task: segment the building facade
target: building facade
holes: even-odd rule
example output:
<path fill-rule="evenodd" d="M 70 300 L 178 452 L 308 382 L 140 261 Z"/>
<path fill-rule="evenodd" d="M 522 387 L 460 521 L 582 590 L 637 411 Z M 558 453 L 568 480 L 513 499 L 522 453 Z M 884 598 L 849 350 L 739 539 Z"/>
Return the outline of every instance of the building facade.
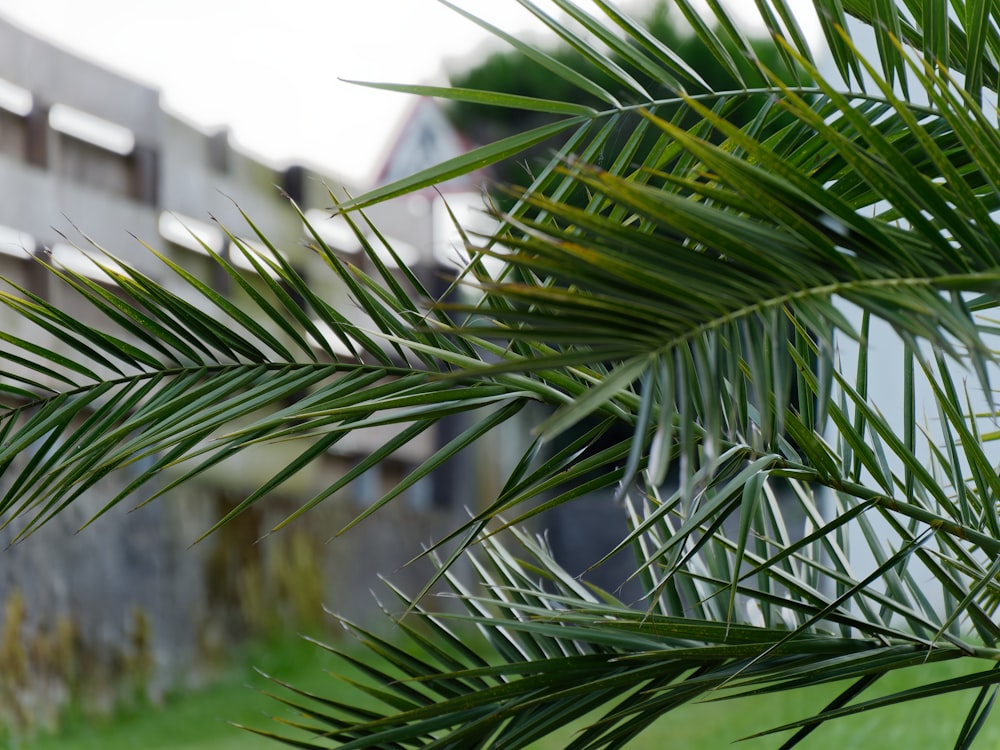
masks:
<path fill-rule="evenodd" d="M 451 492 L 455 477 L 420 483 L 378 517 L 328 545 L 338 530 L 426 458 L 446 436 L 428 436 L 364 475 L 296 525 L 272 536 L 266 531 L 301 502 L 345 472 L 387 439 L 384 430 L 353 434 L 345 446 L 287 482 L 275 496 L 192 548 L 191 543 L 262 481 L 286 457 L 279 445 L 247 454 L 131 514 L 127 503 L 75 534 L 130 477 L 111 477 L 27 539 L 11 546 L 17 527 L 0 530 L 0 708 L 0 720 L 41 721 L 65 699 L 74 675 L 89 673 L 108 688 L 89 693 L 112 701 L 115 684 L 139 678 L 152 693 L 180 679 L 196 678 L 233 639 L 289 621 L 321 627 L 321 605 L 364 621 L 375 612 L 370 591 L 380 589 L 379 574 L 389 574 L 405 589 L 421 585 L 428 575 L 426 566 L 402 567 L 441 531 L 453 528 L 466 514 Z M 360 244 L 343 223 L 329 218 L 330 189 L 342 190 L 338 178 L 299 166 L 277 169 L 233 148 L 226 130 L 205 133 L 162 109 L 157 91 L 63 51 L 0 19 L 0 276 L 25 291 L 45 298 L 86 322 L 97 322 L 93 312 L 40 266 L 39 260 L 105 278 L 90 260 L 103 249 L 173 289 L 190 294 L 144 246 L 143 242 L 227 295 L 239 296 L 205 251 L 206 246 L 240 264 L 221 225 L 254 247 L 254 236 L 239 213 L 245 211 L 319 294 L 347 315 L 361 315 L 321 258 L 305 247 L 306 231 L 288 196 L 311 218 L 332 248 L 364 267 Z M 373 217 L 419 263 L 431 269 L 441 211 L 427 195 L 374 208 Z M 50 348 L 61 346 L 53 337 L 0 309 L 0 330 Z M 18 468 L 12 465 L 0 481 L 8 487 Z"/>

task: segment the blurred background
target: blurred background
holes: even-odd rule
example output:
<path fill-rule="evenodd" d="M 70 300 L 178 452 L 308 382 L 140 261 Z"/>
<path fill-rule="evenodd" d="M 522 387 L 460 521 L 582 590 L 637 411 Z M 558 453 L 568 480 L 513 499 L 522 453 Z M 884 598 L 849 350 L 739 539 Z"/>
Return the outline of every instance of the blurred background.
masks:
<path fill-rule="evenodd" d="M 69 0 L 0 0 L 0 16 L 65 50 L 159 90 L 163 108 L 204 129 L 230 128 L 235 145 L 273 164 L 305 163 L 357 183 L 375 178 L 375 170 L 409 104 L 407 97 L 359 88 L 339 79 L 440 84 L 446 82 L 445 67 L 461 67 L 502 45 L 484 31 L 439 2 L 404 0 L 331 1 L 291 0 L 278 4 L 256 0 L 221 0 L 209 3 L 185 0 L 168 3 L 130 3 L 119 0 L 99 0 L 85 5 Z M 540 26 L 517 2 L 480 2 L 465 2 L 465 7 L 507 30 L 521 35 Z"/>
<path fill-rule="evenodd" d="M 526 123 L 491 119 L 424 99 L 363 88 L 342 80 L 472 85 L 473 75 L 517 93 L 546 96 L 530 87 L 537 73 L 495 56 L 505 45 L 440 2 L 407 0 L 315 0 L 128 3 L 117 0 L 0 0 L 0 276 L 92 323 L 96 315 L 34 262 L 38 257 L 83 272 L 100 285 L 109 281 L 91 261 L 89 238 L 181 294 L 191 294 L 144 250 L 137 237 L 237 302 L 244 296 L 207 256 L 206 247 L 234 262 L 263 290 L 268 287 L 242 255 L 261 246 L 239 215 L 242 208 L 316 289 L 347 315 L 358 315 L 345 289 L 305 245 L 309 232 L 283 196 L 292 197 L 326 243 L 342 257 L 366 269 L 361 239 L 329 217 L 332 195 L 360 192 L 431 166 Z M 295 477 L 256 509 L 192 548 L 191 543 L 265 479 L 266 471 L 297 454 L 276 446 L 248 453 L 134 514 L 126 502 L 81 533 L 73 533 L 130 480 L 112 476 L 35 535 L 13 546 L 19 527 L 0 530 L 0 722 L 51 724 L 74 695 L 85 694 L 97 708 L 113 706 L 124 685 L 155 698 L 177 683 L 205 680 L 235 642 L 288 630 L 320 631 L 329 626 L 320 604 L 363 621 L 380 619 L 370 593 L 383 574 L 410 591 L 427 579 L 427 567 L 404 565 L 493 491 L 522 446 L 500 435 L 484 455 L 450 465 L 418 483 L 378 516 L 329 545 L 334 534 L 463 428 L 460 421 L 421 436 L 341 490 L 303 522 L 271 535 L 273 525 L 347 473 L 395 435 L 392 430 L 366 430 Z M 456 266 L 457 236 L 446 211 L 488 232 L 481 196 L 490 174 L 477 174 L 372 208 L 371 220 L 432 290 L 441 288 Z M 583 499 L 549 524 L 553 544 L 573 573 L 581 572 L 622 536 L 624 516 L 601 496 Z M 524 40 L 554 45 L 518 2 L 468 1 L 462 6 Z M 3 313 L 0 330 L 50 348 L 60 346 L 48 333 Z M 656 16 L 664 34 L 681 33 L 653 0 L 620 3 L 638 15 Z M 613 590 L 625 577 L 607 565 L 595 580 Z M 17 479 L 15 466 L 0 481 L 4 489 Z"/>

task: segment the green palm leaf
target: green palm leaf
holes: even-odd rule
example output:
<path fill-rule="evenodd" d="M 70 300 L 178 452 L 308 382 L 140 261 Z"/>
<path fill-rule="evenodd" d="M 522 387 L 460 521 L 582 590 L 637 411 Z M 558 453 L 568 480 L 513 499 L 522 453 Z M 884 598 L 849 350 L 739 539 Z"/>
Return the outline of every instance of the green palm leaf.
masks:
<path fill-rule="evenodd" d="M 598 103 L 409 85 L 371 84 L 380 88 L 542 113 L 553 119 L 361 196 L 335 202 L 376 270 L 368 276 L 339 258 L 307 221 L 313 250 L 348 292 L 366 321 L 359 324 L 322 297 L 246 217 L 263 250 L 228 233 L 242 264 L 211 256 L 242 293 L 237 304 L 164 257 L 184 295 L 93 248 L 113 290 L 66 269 L 48 268 L 103 321 L 93 328 L 25 289 L 12 288 L 0 301 L 56 352 L 23 333 L 3 335 L 0 470 L 12 478 L 0 504 L 3 520 L 27 535 L 109 474 L 129 467 L 136 475 L 108 504 L 159 497 L 254 445 L 291 441 L 298 451 L 213 528 L 253 506 L 356 430 L 389 425 L 397 432 L 357 467 L 299 504 L 295 519 L 447 417 L 468 413 L 472 421 L 355 520 L 355 524 L 535 402 L 546 407 L 505 485 L 438 543 L 453 542 L 433 582 L 445 582 L 464 612 L 440 617 L 403 597 L 422 627 L 401 626 L 406 648 L 347 623 L 382 663 L 343 657 L 366 676 L 356 688 L 382 707 L 361 710 L 291 690 L 311 739 L 288 739 L 298 747 L 520 747 L 594 711 L 570 747 L 622 747 L 659 717 L 688 701 L 851 681 L 828 706 L 793 724 L 789 748 L 827 719 L 965 688 L 978 693 L 957 741 L 968 747 L 985 721 L 999 673 L 991 669 L 878 698 L 860 698 L 885 673 L 919 663 L 962 658 L 997 662 L 1000 534 L 992 388 L 996 325 L 986 319 L 1000 292 L 1000 148 L 993 113 L 980 103 L 996 95 L 1000 49 L 995 3 L 953 2 L 954 14 L 921 0 L 815 0 L 835 75 L 825 75 L 785 1 L 756 2 L 786 71 L 771 70 L 722 4 L 711 2 L 712 23 L 685 0 L 676 9 L 729 75 L 733 87 L 718 91 L 633 19 L 606 3 L 556 2 L 562 17 L 521 1 L 591 67 L 582 71 L 459 10 Z M 384 240 L 359 209 L 508 159 L 559 135 L 558 154 L 497 215 L 500 229 L 486 237 L 464 235 L 470 260 L 457 282 L 469 295 L 435 305 L 412 270 L 391 271 L 367 233 Z M 519 563 L 501 542 L 506 530 L 598 489 L 621 499 L 632 528 L 614 551 L 633 549 L 644 600 L 627 604 L 583 585 L 559 567 L 542 543 L 513 530 L 532 561 Z M 471 589 L 449 566 L 467 554 L 481 587 Z M 886 403 L 875 403 L 877 380 L 892 376 L 897 382 Z M 878 358 L 887 342 L 899 342 L 899 361 Z M 468 647 L 464 627 L 481 632 L 481 646 Z M 861 54 L 867 38 L 878 59 Z"/>

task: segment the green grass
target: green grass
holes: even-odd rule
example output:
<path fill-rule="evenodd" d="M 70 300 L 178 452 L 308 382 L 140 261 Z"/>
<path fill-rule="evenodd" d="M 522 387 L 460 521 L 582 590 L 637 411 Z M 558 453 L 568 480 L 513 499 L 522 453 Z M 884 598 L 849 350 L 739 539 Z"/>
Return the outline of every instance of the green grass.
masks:
<path fill-rule="evenodd" d="M 125 709 L 108 718 L 96 719 L 72 711 L 58 733 L 15 744 L 10 738 L 6 746 L 20 750 L 236 750 L 284 747 L 229 725 L 233 722 L 270 730 L 278 727 L 270 716 L 293 717 L 289 710 L 260 692 L 273 687 L 252 670 L 252 665 L 303 688 L 319 690 L 330 697 L 350 699 L 348 691 L 328 674 L 334 663 L 327 653 L 298 639 L 253 646 L 211 686 L 169 696 L 162 706 Z M 836 695 L 837 685 L 790 694 L 685 706 L 659 722 L 629 747 L 640 750 L 669 747 L 697 749 L 723 748 L 739 738 L 806 715 Z M 844 748 L 951 748 L 974 694 L 956 693 L 843 719 L 823 726 L 803 743 L 805 750 L 840 750 Z M 945 663 L 885 677 L 879 685 L 881 693 L 905 689 L 926 680 L 952 677 L 964 670 L 983 670 L 987 665 Z M 975 747 L 981 750 L 1000 749 L 1000 713 L 986 725 Z M 737 744 L 741 750 L 772 750 L 781 745 L 781 737 L 770 736 Z M 574 731 L 570 727 L 557 737 L 535 745 L 536 750 L 552 750 L 563 747 Z"/>
<path fill-rule="evenodd" d="M 670 747 L 704 750 L 727 747 L 741 738 L 811 715 L 835 697 L 847 685 L 838 684 L 779 695 L 759 696 L 739 700 L 698 703 L 685 706 L 660 721 L 629 746 L 637 750 L 651 750 Z M 846 748 L 951 748 L 975 695 L 971 692 L 961 692 L 864 713 L 823 724 L 798 746 L 808 750 L 842 750 Z M 988 665 L 946 663 L 886 676 L 863 700 L 910 688 L 925 682 L 953 677 L 963 672 L 988 670 Z M 1000 746 L 1000 712 L 989 718 L 974 747 L 978 750 L 997 750 Z M 787 732 L 744 741 L 732 746 L 738 750 L 776 750 L 793 732 Z M 559 740 L 537 744 L 537 750 L 552 750 L 562 747 L 573 732 L 567 731 Z"/>
<path fill-rule="evenodd" d="M 306 688 L 319 688 L 334 683 L 327 672 L 333 665 L 333 659 L 322 650 L 297 637 L 274 642 L 262 642 L 249 647 L 209 685 L 203 688 L 168 695 L 161 705 L 127 707 L 108 717 L 96 717 L 75 709 L 69 711 L 57 733 L 15 743 L 9 739 L 8 746 L 20 750 L 121 750 L 137 748 L 148 750 L 229 750 L 282 747 L 231 725 L 235 723 L 267 728 L 275 723 L 269 718 L 274 715 L 291 716 L 282 706 L 260 692 L 271 688 L 271 684 L 254 671 L 255 667 Z"/>

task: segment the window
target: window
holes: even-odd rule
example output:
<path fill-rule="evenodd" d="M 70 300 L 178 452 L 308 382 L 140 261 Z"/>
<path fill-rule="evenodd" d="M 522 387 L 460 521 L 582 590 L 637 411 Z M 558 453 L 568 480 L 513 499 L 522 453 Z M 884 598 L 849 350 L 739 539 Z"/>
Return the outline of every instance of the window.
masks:
<path fill-rule="evenodd" d="M 29 91 L 6 80 L 0 78 L 0 152 L 21 159 L 26 159 L 28 151 L 28 124 L 26 119 L 32 112 L 34 105 L 33 97 Z"/>
<path fill-rule="evenodd" d="M 49 113 L 49 124 L 52 129 L 62 134 L 91 145 L 99 149 L 123 156 L 131 154 L 135 147 L 135 137 L 130 129 L 66 105 L 57 104 L 52 106 Z"/>
<path fill-rule="evenodd" d="M 156 151 L 148 147 L 139 146 L 131 129 L 64 104 L 54 104 L 48 113 L 48 126 L 58 134 L 57 158 L 54 163 L 57 172 L 66 178 L 120 195 L 151 204 L 156 202 L 158 161 Z"/>

